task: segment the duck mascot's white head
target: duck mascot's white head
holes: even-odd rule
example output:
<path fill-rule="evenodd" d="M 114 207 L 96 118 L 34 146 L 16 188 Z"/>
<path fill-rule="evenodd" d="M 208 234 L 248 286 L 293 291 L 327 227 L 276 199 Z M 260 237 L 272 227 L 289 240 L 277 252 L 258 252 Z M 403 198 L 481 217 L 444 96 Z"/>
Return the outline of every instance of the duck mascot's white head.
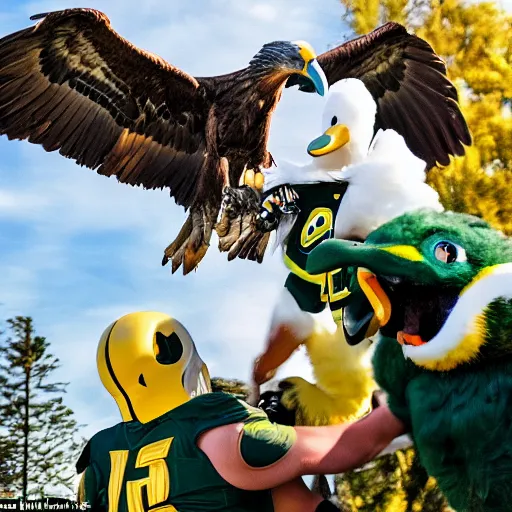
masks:
<path fill-rule="evenodd" d="M 314 163 L 319 167 L 325 170 L 339 170 L 348 165 L 359 163 L 367 156 L 370 145 L 373 138 L 377 106 L 372 96 L 361 80 L 351 78 L 337 82 L 330 87 L 323 112 L 322 123 L 323 134 L 311 142 L 308 147 L 308 153 L 314 157 Z"/>

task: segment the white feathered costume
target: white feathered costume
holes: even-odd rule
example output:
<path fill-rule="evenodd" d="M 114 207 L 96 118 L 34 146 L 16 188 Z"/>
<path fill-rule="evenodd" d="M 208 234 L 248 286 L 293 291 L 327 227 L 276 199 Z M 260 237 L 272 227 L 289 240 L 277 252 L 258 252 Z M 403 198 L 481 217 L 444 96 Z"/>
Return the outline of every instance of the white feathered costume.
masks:
<path fill-rule="evenodd" d="M 347 344 L 342 326 L 338 312 L 333 307 L 333 316 L 325 310 L 328 303 L 342 303 L 348 294 L 343 293 L 343 282 L 334 283 L 343 275 L 309 276 L 305 271 L 305 259 L 309 251 L 328 237 L 364 240 L 368 234 L 382 224 L 405 212 L 424 207 L 442 210 L 437 193 L 425 183 L 425 163 L 410 152 L 401 136 L 392 130 L 379 131 L 374 137 L 376 105 L 371 95 L 362 82 L 356 79 L 347 79 L 336 83 L 329 89 L 322 119 L 324 134 L 309 145 L 308 151 L 313 157 L 306 165 L 299 165 L 289 162 L 278 162 L 277 169 L 270 169 L 265 176 L 265 191 L 280 185 L 291 185 L 298 194 L 297 204 L 301 211 L 298 215 L 285 216 L 277 229 L 277 243 L 283 248 L 285 261 L 291 272 L 275 308 L 265 351 L 255 362 L 253 376 L 256 389 L 273 377 L 278 367 L 301 345 L 305 345 L 315 373 L 316 384 L 312 384 L 297 376 L 284 380 L 282 402 L 288 408 L 296 410 L 296 424 L 332 424 L 358 417 L 369 409 L 372 392 L 374 388 L 369 350 L 371 342 L 367 339 L 354 346 Z"/>

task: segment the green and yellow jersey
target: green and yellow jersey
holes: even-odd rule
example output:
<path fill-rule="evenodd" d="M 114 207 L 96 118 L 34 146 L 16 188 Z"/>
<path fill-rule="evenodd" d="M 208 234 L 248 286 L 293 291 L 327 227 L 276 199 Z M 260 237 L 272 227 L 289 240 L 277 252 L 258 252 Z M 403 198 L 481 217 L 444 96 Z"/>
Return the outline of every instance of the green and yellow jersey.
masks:
<path fill-rule="evenodd" d="M 235 512 L 273 512 L 273 506 L 270 491 L 246 491 L 233 487 L 219 475 L 207 457 L 197 446 L 198 437 L 208 430 L 227 424 L 242 422 L 244 426 L 240 447 L 241 454 L 246 462 L 253 467 L 262 467 L 273 463 L 285 455 L 294 441 L 294 429 L 271 424 L 263 411 L 251 407 L 231 395 L 223 393 L 209 393 L 195 398 L 159 417 L 145 424 L 135 421 L 120 423 L 95 435 L 89 442 L 77 465 L 79 471 L 86 466 L 83 482 L 83 499 L 96 512 L 145 512 L 154 510 L 160 512 L 202 512 L 212 511 Z"/>
<path fill-rule="evenodd" d="M 342 269 L 319 275 L 311 275 L 306 272 L 306 262 L 311 251 L 323 241 L 334 237 L 335 220 L 342 199 L 347 187 L 346 183 L 327 182 L 292 186 L 299 196 L 296 203 L 300 211 L 287 239 L 284 257 L 284 262 L 291 271 L 286 281 L 285 286 L 294 297 L 301 309 L 313 313 L 317 313 L 323 310 L 329 302 L 334 315 L 341 307 L 344 299 L 348 294 L 345 288 Z"/>

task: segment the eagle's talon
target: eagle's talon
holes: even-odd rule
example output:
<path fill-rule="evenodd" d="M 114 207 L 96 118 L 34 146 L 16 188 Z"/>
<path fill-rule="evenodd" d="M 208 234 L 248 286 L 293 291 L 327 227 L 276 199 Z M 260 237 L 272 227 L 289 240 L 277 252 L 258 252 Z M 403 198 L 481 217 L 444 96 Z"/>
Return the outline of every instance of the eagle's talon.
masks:
<path fill-rule="evenodd" d="M 240 178 L 239 182 L 239 186 L 247 186 L 256 191 L 260 193 L 263 189 L 265 180 L 263 173 L 257 169 L 248 169 L 246 168 Z"/>
<path fill-rule="evenodd" d="M 185 246 L 182 246 L 178 252 L 172 257 L 171 262 L 171 273 L 173 274 L 177 271 L 181 264 L 182 264 L 185 251 Z"/>
<path fill-rule="evenodd" d="M 186 275 L 196 268 L 206 253 L 208 248 L 212 233 L 212 219 L 214 211 L 206 205 L 205 208 L 193 209 L 180 231 L 176 239 L 165 249 L 162 261 L 162 266 L 171 261 L 171 271 L 173 274 L 178 270 L 180 266 L 183 266 L 183 274 Z"/>

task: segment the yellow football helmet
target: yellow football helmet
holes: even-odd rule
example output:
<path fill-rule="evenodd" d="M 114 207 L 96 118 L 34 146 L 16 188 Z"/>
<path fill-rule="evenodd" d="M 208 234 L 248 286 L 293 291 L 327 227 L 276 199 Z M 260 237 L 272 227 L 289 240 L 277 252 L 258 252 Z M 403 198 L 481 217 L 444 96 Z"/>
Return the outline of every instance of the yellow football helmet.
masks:
<path fill-rule="evenodd" d="M 97 353 L 97 362 L 99 374 L 103 384 L 116 401 L 124 421 L 136 420 L 146 423 L 181 405 L 195 396 L 211 391 L 210 379 L 207 367 L 198 354 L 192 339 L 187 331 L 181 323 L 165 314 L 156 312 L 138 312 L 124 316 L 113 323 L 105 330 L 100 340 Z"/>

